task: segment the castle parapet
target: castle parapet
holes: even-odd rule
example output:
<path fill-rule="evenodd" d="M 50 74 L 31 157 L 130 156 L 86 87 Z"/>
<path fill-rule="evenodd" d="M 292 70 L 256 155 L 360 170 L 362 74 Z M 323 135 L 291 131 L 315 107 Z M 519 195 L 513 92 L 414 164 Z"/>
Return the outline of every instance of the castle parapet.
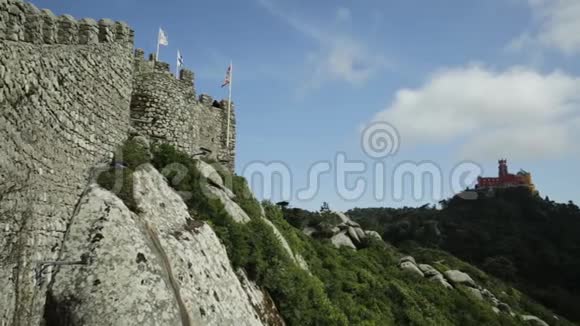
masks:
<path fill-rule="evenodd" d="M 156 71 L 165 72 L 170 72 L 170 66 L 168 63 L 164 62 L 156 61 L 154 64 L 154 68 Z"/>
<path fill-rule="evenodd" d="M 193 86 L 194 78 L 194 73 L 190 70 L 186 69 L 182 69 L 181 71 L 180 69 L 179 80 L 187 84 L 192 84 Z"/>
<path fill-rule="evenodd" d="M 226 110 L 228 109 L 228 106 L 230 106 L 229 109 L 233 111 L 235 106 L 233 100 L 230 104 L 227 99 L 222 99 L 219 103 L 220 107 Z"/>
<path fill-rule="evenodd" d="M 0 0 L 0 40 L 41 44 L 54 44 L 83 45 L 103 43 L 117 43 L 132 47 L 134 40 L 134 33 L 125 22 L 116 22 L 106 19 L 101 20 L 97 23 L 92 19 L 87 18 L 78 20 L 69 15 L 56 16 L 48 9 L 40 10 L 32 4 L 17 0 Z"/>
<path fill-rule="evenodd" d="M 93 19 L 85 18 L 79 21 L 79 44 L 95 44 L 99 43 L 99 36 L 98 38 L 99 30 L 99 26 L 97 22 Z"/>
<path fill-rule="evenodd" d="M 58 44 L 78 44 L 78 40 L 79 32 L 78 24 L 72 16 L 68 15 L 64 15 L 59 17 L 58 22 Z"/>
<path fill-rule="evenodd" d="M 135 59 L 139 61 L 144 61 L 145 51 L 142 49 L 137 48 L 136 50 L 135 48 L 134 55 Z"/>
<path fill-rule="evenodd" d="M 201 94 L 199 97 L 199 102 L 206 106 L 211 106 L 213 103 L 213 97 L 207 94 Z"/>
<path fill-rule="evenodd" d="M 190 69 L 181 69 L 176 77 L 168 78 L 169 76 L 173 76 L 171 73 L 170 66 L 168 63 L 156 60 L 156 55 L 153 53 L 148 56 L 148 60 L 145 60 L 145 51 L 142 49 L 135 49 L 134 53 L 135 72 L 135 76 L 137 79 L 144 78 L 150 79 L 152 78 L 157 78 L 149 75 L 152 74 L 159 74 L 158 78 L 166 79 L 166 83 L 179 85 L 193 89 L 193 94 L 195 94 L 195 75 Z"/>

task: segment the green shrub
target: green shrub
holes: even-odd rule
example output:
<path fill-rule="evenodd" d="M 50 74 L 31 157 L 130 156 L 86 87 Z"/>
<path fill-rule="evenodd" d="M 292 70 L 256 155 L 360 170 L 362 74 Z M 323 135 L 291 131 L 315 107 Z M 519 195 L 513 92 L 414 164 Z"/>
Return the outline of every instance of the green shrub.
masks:
<path fill-rule="evenodd" d="M 133 171 L 127 168 L 119 169 L 112 168 L 108 170 L 100 173 L 97 178 L 97 183 L 103 188 L 112 192 L 124 202 L 125 204 L 131 211 L 136 212 L 137 208 L 133 194 Z"/>
<path fill-rule="evenodd" d="M 115 156 L 113 162 L 114 166 L 105 171 L 100 172 L 96 181 L 101 187 L 114 193 L 121 199 L 130 210 L 136 211 L 137 207 L 133 195 L 133 171 L 138 167 L 150 161 L 150 152 L 139 143 L 133 140 L 128 140 L 115 151 Z"/>
<path fill-rule="evenodd" d="M 255 198 L 249 187 L 244 177 L 238 176 L 233 176 L 233 191 L 236 196 L 234 199 L 247 214 L 252 218 L 259 218 L 261 215 L 261 210 L 259 202 Z"/>
<path fill-rule="evenodd" d="M 150 154 L 148 150 L 142 144 L 132 139 L 127 141 L 126 141 L 124 145 L 119 148 L 115 153 L 114 163 L 125 163 L 129 169 L 134 170 L 141 165 L 150 162 Z"/>

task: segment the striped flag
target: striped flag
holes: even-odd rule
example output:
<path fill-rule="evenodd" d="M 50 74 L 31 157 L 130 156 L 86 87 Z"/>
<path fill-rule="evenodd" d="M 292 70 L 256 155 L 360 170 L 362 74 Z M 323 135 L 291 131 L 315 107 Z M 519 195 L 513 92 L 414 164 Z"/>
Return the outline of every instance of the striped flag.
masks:
<path fill-rule="evenodd" d="M 179 49 L 178 48 L 177 55 L 177 59 L 176 72 L 175 77 L 179 79 L 179 72 L 182 67 L 183 69 L 184 64 L 183 57 Z"/>
<path fill-rule="evenodd" d="M 231 78 L 232 66 L 230 63 L 227 70 L 225 79 L 221 87 L 223 88 L 224 87 L 230 85 L 231 81 Z"/>
<path fill-rule="evenodd" d="M 177 63 L 178 67 L 183 67 L 184 63 L 182 54 L 181 53 L 179 49 L 177 52 Z"/>

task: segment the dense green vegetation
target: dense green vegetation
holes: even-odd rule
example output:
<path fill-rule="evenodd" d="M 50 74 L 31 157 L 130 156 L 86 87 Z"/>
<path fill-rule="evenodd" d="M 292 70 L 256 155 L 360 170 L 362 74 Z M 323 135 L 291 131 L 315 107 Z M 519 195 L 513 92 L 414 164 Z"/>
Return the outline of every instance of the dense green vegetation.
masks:
<path fill-rule="evenodd" d="M 261 218 L 260 206 L 251 194 L 244 179 L 240 177 L 225 175 L 223 170 L 219 173 L 232 180 L 231 188 L 236 195 L 236 201 L 253 218 L 248 224 L 238 224 L 227 214 L 219 201 L 205 197 L 198 181 L 200 176 L 192 160 L 169 146 L 162 146 L 154 150 L 153 164 L 160 170 L 169 164 L 179 163 L 188 168 L 190 177 L 180 179 L 180 183 L 171 185 L 180 191 L 190 191 L 193 195 L 186 201 L 194 216 L 209 222 L 226 247 L 233 266 L 245 269 L 251 279 L 267 289 L 275 301 L 286 322 L 291 325 L 506 325 L 518 324 L 513 318 L 499 317 L 492 312 L 490 307 L 459 292 L 449 291 L 435 284 L 402 272 L 396 266 L 396 252 L 381 242 L 372 243 L 367 249 L 356 252 L 352 250 L 337 250 L 326 241 L 314 241 L 286 222 L 281 209 L 270 203 L 264 203 L 265 214 L 283 234 L 295 252 L 302 254 L 310 265 L 310 273 L 299 268 L 281 246 L 271 229 Z M 315 214 L 319 218 L 333 218 L 331 214 Z"/>
<path fill-rule="evenodd" d="M 295 265 L 279 243 L 271 228 L 261 218 L 261 210 L 259 204 L 251 194 L 244 179 L 236 176 L 229 177 L 232 182 L 231 187 L 236 195 L 236 201 L 252 219 L 248 224 L 237 224 L 227 213 L 219 200 L 207 197 L 204 192 L 200 174 L 191 158 L 169 146 L 163 145 L 154 149 L 153 165 L 161 171 L 168 165 L 177 163 L 187 168 L 188 172 L 186 178 L 180 178 L 179 182 L 170 185 L 180 192 L 187 191 L 190 195 L 186 202 L 194 217 L 208 222 L 224 244 L 234 267 L 246 270 L 249 277 L 268 290 L 286 321 L 291 325 L 346 325 L 346 318 L 338 309 L 331 304 L 323 289 L 323 284 Z M 172 175 L 167 175 L 168 180 L 173 180 Z M 223 168 L 220 173 L 225 175 Z"/>
<path fill-rule="evenodd" d="M 376 230 L 396 246 L 440 248 L 470 263 L 480 267 L 487 272 L 504 280 L 512 282 L 521 290 L 548 307 L 573 320 L 580 321 L 580 209 L 572 203 L 559 204 L 532 194 L 525 189 L 507 189 L 502 191 L 498 191 L 492 196 L 480 195 L 477 200 L 465 200 L 457 197 L 441 202 L 442 206 L 440 210 L 430 207 L 394 209 L 390 208 L 355 209 L 348 213 L 365 227 Z"/>
<path fill-rule="evenodd" d="M 265 218 L 269 219 L 283 235 L 294 252 L 304 257 L 310 267 L 308 271 L 301 269 L 284 249 L 268 224 L 263 220 L 261 206 L 252 195 L 245 180 L 218 167 L 220 173 L 236 196 L 235 201 L 251 216 L 251 221 L 245 224 L 236 223 L 228 214 L 219 200 L 207 196 L 206 186 L 194 160 L 170 146 L 164 145 L 151 148 L 153 159 L 139 143 L 129 142 L 120 150 L 126 167 L 121 170 L 130 175 L 135 168 L 148 161 L 166 176 L 172 187 L 182 194 L 193 218 L 208 222 L 226 247 L 233 267 L 244 269 L 250 278 L 268 290 L 286 322 L 290 325 L 518 325 L 522 322 L 505 314 L 494 314 L 490 305 L 471 296 L 462 289 L 450 290 L 423 278 L 401 271 L 397 266 L 399 250 L 381 241 L 371 240 L 362 250 L 336 249 L 325 238 L 313 239 L 304 235 L 299 228 L 314 223 L 332 225 L 336 217 L 328 211 L 310 212 L 297 209 L 282 209 L 268 202 L 263 203 Z M 510 304 L 518 314 L 525 311 L 548 317 L 550 313 L 535 306 L 522 295 L 494 279 L 487 277 L 485 273 L 451 256 L 447 256 L 436 267 L 443 271 L 449 268 L 459 268 L 472 274 L 477 280 L 493 291 L 510 292 Z M 421 262 L 434 263 L 434 258 L 440 259 L 445 253 L 423 251 L 414 246 L 409 249 Z M 112 186 L 115 168 L 100 175 L 99 180 L 103 186 Z M 132 203 L 130 183 L 124 183 L 120 195 L 128 204 Z M 178 175 L 177 169 L 165 167 L 177 165 L 188 173 Z"/>

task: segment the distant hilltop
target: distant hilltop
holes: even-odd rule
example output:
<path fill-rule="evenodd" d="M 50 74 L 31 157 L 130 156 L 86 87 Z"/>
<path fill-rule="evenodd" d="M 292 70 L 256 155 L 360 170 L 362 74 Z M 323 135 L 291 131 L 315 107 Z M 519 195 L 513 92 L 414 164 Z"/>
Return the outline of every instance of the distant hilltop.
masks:
<path fill-rule="evenodd" d="M 498 177 L 478 177 L 478 182 L 475 188 L 478 189 L 493 189 L 498 188 L 521 187 L 525 187 L 529 188 L 532 192 L 536 191 L 534 184 L 532 182 L 532 178 L 531 173 L 521 170 L 516 174 L 510 174 L 508 171 L 507 159 L 500 159 L 498 162 Z"/>

